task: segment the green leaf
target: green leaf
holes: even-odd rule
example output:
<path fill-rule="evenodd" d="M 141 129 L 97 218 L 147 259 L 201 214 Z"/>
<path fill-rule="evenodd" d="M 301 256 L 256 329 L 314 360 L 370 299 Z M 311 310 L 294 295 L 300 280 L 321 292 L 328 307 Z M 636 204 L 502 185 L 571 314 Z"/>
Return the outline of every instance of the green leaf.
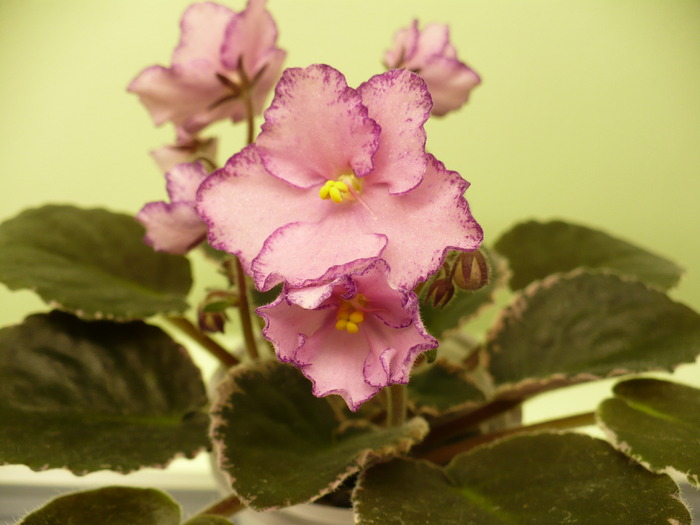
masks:
<path fill-rule="evenodd" d="M 327 401 L 312 396 L 310 382 L 294 367 L 274 361 L 259 364 L 238 366 L 232 370 L 220 389 L 220 399 L 212 409 L 214 446 L 219 449 L 222 468 L 233 479 L 233 488 L 244 504 L 258 510 L 287 506 L 310 501 L 330 492 L 373 458 L 389 457 L 406 451 L 427 433 L 427 424 L 418 417 L 399 427 L 381 429 L 366 422 L 340 421 Z"/>
<path fill-rule="evenodd" d="M 625 275 L 633 276 L 646 283 L 668 289 L 676 285 L 684 270 L 673 262 L 603 232 L 582 226 L 559 221 L 544 223 L 532 221 L 517 225 L 501 236 L 494 246 L 497 251 L 508 258 L 512 274 L 510 285 L 513 289 L 520 289 L 534 281 L 555 273 L 566 272 L 579 267 L 594 269 L 607 269 Z"/>
<path fill-rule="evenodd" d="M 20 521 L 17 525 L 91 525 L 99 523 L 113 525 L 178 525 L 180 521 L 180 507 L 165 493 L 152 489 L 125 487 L 108 487 L 99 489 L 73 493 L 58 497 L 39 509 L 33 512 Z"/>
<path fill-rule="evenodd" d="M 412 375 L 408 387 L 410 400 L 415 403 L 419 412 L 431 416 L 436 416 L 463 409 L 470 406 L 475 406 L 485 401 L 485 395 L 469 380 L 465 369 L 459 365 L 442 360 L 438 361 L 425 370 Z"/>
<path fill-rule="evenodd" d="M 444 525 L 516 525 L 520 524 L 557 525 L 565 523 L 620 525 L 644 524 L 649 525 L 691 525 L 691 515 L 678 496 L 678 488 L 668 476 L 653 474 L 615 450 L 603 441 L 577 434 L 538 434 L 508 439 L 459 455 L 444 469 L 431 463 L 405 459 L 399 459 L 370 468 L 362 474 L 354 496 L 354 508 L 361 525 L 439 524 Z"/>
<path fill-rule="evenodd" d="M 700 352 L 700 315 L 683 305 L 672 301 L 663 293 L 638 282 L 612 275 L 576 272 L 566 276 L 555 276 L 530 286 L 504 311 L 500 320 L 487 336 L 486 346 L 490 362 L 490 371 L 497 386 L 535 392 L 556 386 L 628 373 L 651 370 L 670 370 L 680 363 L 692 362 Z"/>
<path fill-rule="evenodd" d="M 423 297 L 420 303 L 421 317 L 426 328 L 433 336 L 440 338 L 448 332 L 458 327 L 470 318 L 477 314 L 480 309 L 492 303 L 494 299 L 494 294 L 505 282 L 508 272 L 504 258 L 482 246 L 480 249 L 488 263 L 490 275 L 489 283 L 481 289 L 474 291 L 462 290 L 456 286 L 454 296 L 446 306 L 442 308 L 433 306 Z M 429 282 L 423 289 L 429 288 Z"/>
<path fill-rule="evenodd" d="M 0 463 L 23 464 L 35 470 L 64 467 L 77 474 L 106 469 L 127 472 L 146 466 L 161 467 L 178 455 L 193 456 L 208 446 L 208 418 L 203 408 L 207 401 L 200 373 L 185 351 L 159 328 L 138 322 L 120 324 L 108 321 L 84 321 L 67 313 L 55 312 L 30 316 L 22 324 L 0 330 Z"/>
<path fill-rule="evenodd" d="M 32 289 L 47 303 L 85 318 L 138 319 L 161 313 L 181 312 L 187 308 L 186 297 L 192 283 L 189 262 L 185 257 L 156 252 L 144 243 L 144 229 L 133 217 L 100 209 L 85 210 L 70 206 L 49 205 L 41 208 L 28 210 L 0 225 L 0 280 L 11 289 Z"/>
<path fill-rule="evenodd" d="M 687 386 L 650 378 L 640 378 L 618 383 L 614 389 L 615 398 L 605 400 L 600 406 L 597 414 L 600 422 L 617 448 L 636 459 L 655 472 L 679 471 L 685 474 L 690 483 L 700 487 L 700 390 Z"/>

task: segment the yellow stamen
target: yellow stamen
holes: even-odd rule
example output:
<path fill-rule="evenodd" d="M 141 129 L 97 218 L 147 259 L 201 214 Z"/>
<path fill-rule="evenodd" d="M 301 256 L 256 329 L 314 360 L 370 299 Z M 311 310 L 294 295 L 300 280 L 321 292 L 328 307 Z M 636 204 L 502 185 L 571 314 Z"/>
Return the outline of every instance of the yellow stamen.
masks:
<path fill-rule="evenodd" d="M 319 193 L 320 198 L 325 200 L 330 199 L 336 203 L 353 200 L 362 187 L 362 182 L 355 176 L 351 174 L 349 175 L 342 175 L 336 180 L 329 180 L 320 188 Z"/>
<path fill-rule="evenodd" d="M 340 331 L 346 330 L 349 333 L 354 334 L 359 332 L 359 325 L 364 321 L 365 317 L 364 313 L 355 307 L 357 303 L 362 303 L 366 304 L 366 300 L 363 295 L 358 295 L 352 303 L 348 301 L 344 301 L 340 304 L 336 313 L 336 320 L 335 328 Z"/>
<path fill-rule="evenodd" d="M 362 312 L 358 311 L 354 311 L 353 313 L 349 315 L 348 319 L 352 322 L 358 324 L 363 322 L 364 320 L 364 315 Z"/>

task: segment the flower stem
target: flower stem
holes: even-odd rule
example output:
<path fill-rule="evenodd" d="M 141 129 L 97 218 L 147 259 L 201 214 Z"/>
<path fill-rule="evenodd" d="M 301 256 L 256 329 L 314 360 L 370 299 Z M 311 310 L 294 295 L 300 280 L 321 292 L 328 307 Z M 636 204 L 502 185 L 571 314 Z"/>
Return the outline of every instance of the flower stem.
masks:
<path fill-rule="evenodd" d="M 502 414 L 519 406 L 525 400 L 521 399 L 496 399 L 480 407 L 454 419 L 441 423 L 435 425 L 426 439 L 420 445 L 420 449 L 428 449 L 440 443 L 452 438 L 457 437 L 466 431 L 486 421 Z"/>
<path fill-rule="evenodd" d="M 195 341 L 202 347 L 218 359 L 221 364 L 227 368 L 237 365 L 239 363 L 238 359 L 226 350 L 215 341 L 204 334 L 192 323 L 187 318 L 179 316 L 165 316 L 165 320 L 171 325 L 175 327 Z"/>
<path fill-rule="evenodd" d="M 407 407 L 407 386 L 404 384 L 396 384 L 387 388 L 387 426 L 390 427 L 398 426 L 404 423 L 406 419 Z"/>
<path fill-rule="evenodd" d="M 423 459 L 427 459 L 439 464 L 447 464 L 452 458 L 458 454 L 472 449 L 480 445 L 488 443 L 507 436 L 511 436 L 524 433 L 547 430 L 560 430 L 580 427 L 594 424 L 596 420 L 594 411 L 547 421 L 540 423 L 503 430 L 484 435 L 474 437 L 455 443 L 450 444 L 437 449 L 426 452 L 419 456 Z"/>
<path fill-rule="evenodd" d="M 242 503 L 235 495 L 231 495 L 214 503 L 210 506 L 197 513 L 197 516 L 208 515 L 213 515 L 226 517 L 230 516 L 243 509 L 245 507 Z"/>
<path fill-rule="evenodd" d="M 259 354 L 253 330 L 248 289 L 244 271 L 241 263 L 239 259 L 235 257 L 235 274 L 236 282 L 239 294 L 239 301 L 238 308 L 242 330 L 247 351 L 250 358 L 254 360 L 259 360 Z"/>

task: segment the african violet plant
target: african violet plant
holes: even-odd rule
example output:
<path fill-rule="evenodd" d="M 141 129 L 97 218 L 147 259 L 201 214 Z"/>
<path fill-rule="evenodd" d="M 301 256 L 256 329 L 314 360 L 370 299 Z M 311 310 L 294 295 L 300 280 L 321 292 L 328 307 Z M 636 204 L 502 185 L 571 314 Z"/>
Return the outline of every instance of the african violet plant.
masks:
<path fill-rule="evenodd" d="M 276 46 L 277 28 L 263 0 L 251 0 L 241 13 L 213 3 L 194 4 L 183 14 L 181 40 L 168 67 L 150 66 L 129 84 L 158 125 L 172 123 L 176 140 L 153 154 L 165 173 L 169 202 L 150 202 L 135 216 L 56 204 L 28 210 L 0 225 L 0 279 L 11 289 L 31 288 L 54 310 L 29 316 L 21 324 L 0 330 L 0 461 L 36 469 L 65 468 L 77 474 L 106 469 L 124 473 L 213 449 L 232 492 L 186 522 L 190 525 L 224 523 L 244 506 L 263 511 L 312 501 L 353 507 L 356 523 L 490 524 L 495 523 L 691 523 L 690 515 L 669 472 L 682 473 L 691 485 L 700 485 L 700 391 L 646 373 L 693 361 L 700 352 L 700 315 L 664 294 L 677 283 L 682 270 L 670 261 L 599 231 L 561 221 L 520 223 L 487 248 L 464 195 L 469 183 L 426 151 L 425 121 L 462 107 L 480 77 L 457 57 L 444 24 L 400 29 L 384 60 L 387 69 L 353 89 L 338 70 L 323 64 L 282 70 L 285 52 Z M 91 523 L 108 512 L 112 524 L 178 525 L 181 521 L 179 506 L 159 490 L 109 487 L 58 497 L 19 523 Z M 614 376 L 623 376 L 608 399 L 591 412 L 530 426 L 520 423 L 520 404 L 544 391 Z M 193 323 L 185 314 L 192 280 L 187 253 L 202 249 L 222 273 L 221 288 L 209 291 Z M 200 371 L 176 338 L 181 331 L 213 354 L 228 371 L 213 399 L 208 400 Z M 215 138 L 200 135 L 210 123 L 227 118 L 247 126 L 248 144 L 217 168 Z M 470 337 L 464 326 L 507 285 L 515 293 L 482 342 Z M 212 332 L 223 332 L 233 311 L 239 315 L 244 349 L 225 348 Z M 607 442 L 570 430 L 594 424 L 606 430 Z M 154 318 L 169 324 L 174 336 L 153 324 Z M 258 136 L 254 119 L 262 113 L 265 118 Z"/>

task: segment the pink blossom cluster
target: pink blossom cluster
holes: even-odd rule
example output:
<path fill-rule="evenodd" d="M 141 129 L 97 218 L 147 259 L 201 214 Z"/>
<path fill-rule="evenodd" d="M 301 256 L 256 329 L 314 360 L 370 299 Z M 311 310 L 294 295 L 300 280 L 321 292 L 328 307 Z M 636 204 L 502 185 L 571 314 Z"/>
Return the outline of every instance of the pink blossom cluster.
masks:
<path fill-rule="evenodd" d="M 312 381 L 314 395 L 339 394 L 353 411 L 387 385 L 407 382 L 417 355 L 438 345 L 421 323 L 415 287 L 440 268 L 448 250 L 475 251 L 484 237 L 463 195 L 469 184 L 426 151 L 425 124 L 435 106 L 425 80 L 407 68 L 389 70 L 352 89 L 340 71 L 319 63 L 305 68 L 289 68 L 282 73 L 257 140 L 229 159 L 224 167 L 208 175 L 201 164 L 181 164 L 167 174 L 170 203 L 150 203 L 137 216 L 147 227 L 147 241 L 157 249 L 183 254 L 206 235 L 211 246 L 235 255 L 258 289 L 264 292 L 282 283 L 282 292 L 275 301 L 257 310 L 266 323 L 263 333 L 274 346 L 279 360 L 295 364 Z M 251 0 L 246 11 L 211 26 L 225 35 L 224 45 L 215 45 L 215 35 L 208 33 L 201 47 L 187 35 L 198 35 L 196 8 L 190 8 L 183 19 L 183 42 L 175 52 L 172 69 L 147 68 L 132 84 L 158 123 L 169 119 L 184 133 L 197 131 L 226 108 L 235 122 L 245 115 L 235 98 L 212 108 L 197 102 L 208 90 L 195 90 L 185 107 L 178 107 L 188 85 L 206 73 L 209 81 L 223 70 L 236 72 L 243 65 L 248 77 L 261 74 L 252 110 L 256 112 L 270 83 L 261 81 L 278 66 L 279 56 L 262 1 Z M 234 29 L 253 19 L 263 26 L 257 33 L 251 25 L 236 44 Z M 210 56 L 208 63 L 181 49 L 199 47 Z M 214 4 L 201 4 L 208 17 L 218 10 Z M 137 88 L 151 78 L 156 80 L 146 92 Z"/>

